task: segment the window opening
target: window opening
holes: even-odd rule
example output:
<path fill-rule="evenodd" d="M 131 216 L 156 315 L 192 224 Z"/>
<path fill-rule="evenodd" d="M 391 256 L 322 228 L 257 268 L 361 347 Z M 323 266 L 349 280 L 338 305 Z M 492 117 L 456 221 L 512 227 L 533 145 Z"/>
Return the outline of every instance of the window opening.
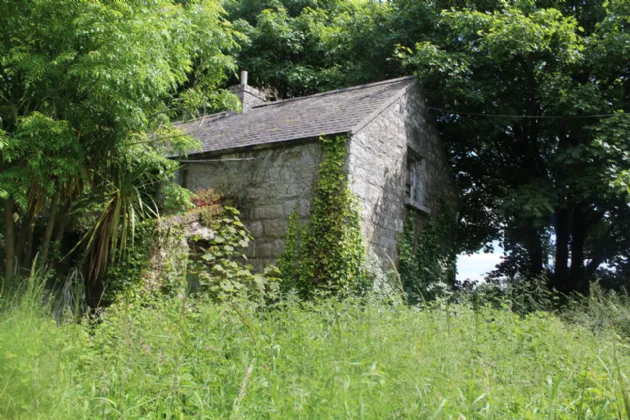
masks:
<path fill-rule="evenodd" d="M 424 174 L 425 160 L 421 158 L 409 158 L 407 165 L 407 198 L 411 203 L 424 204 L 424 184 L 425 176 Z"/>

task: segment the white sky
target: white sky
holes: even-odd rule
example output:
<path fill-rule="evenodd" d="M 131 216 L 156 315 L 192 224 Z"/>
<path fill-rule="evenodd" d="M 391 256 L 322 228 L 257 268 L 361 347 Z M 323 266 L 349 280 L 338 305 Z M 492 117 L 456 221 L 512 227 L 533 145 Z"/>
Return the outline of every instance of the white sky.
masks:
<path fill-rule="evenodd" d="M 458 271 L 457 278 L 459 280 L 464 280 L 468 279 L 473 280 L 483 280 L 486 274 L 494 269 L 496 264 L 500 263 L 503 250 L 497 243 L 494 243 L 494 252 L 486 254 L 482 252 L 469 255 L 458 255 L 457 266 Z"/>

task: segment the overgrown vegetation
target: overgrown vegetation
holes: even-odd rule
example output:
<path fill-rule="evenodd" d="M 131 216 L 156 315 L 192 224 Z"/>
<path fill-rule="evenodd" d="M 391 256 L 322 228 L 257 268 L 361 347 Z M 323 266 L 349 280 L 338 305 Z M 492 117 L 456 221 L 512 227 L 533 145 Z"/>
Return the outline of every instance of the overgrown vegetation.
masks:
<path fill-rule="evenodd" d="M 586 293 L 589 282 L 601 277 L 609 287 L 628 287 L 630 236 L 629 178 L 630 160 L 627 144 L 630 137 L 629 30 L 630 2 L 624 0 L 607 1 L 543 0 L 410 0 L 372 1 L 314 0 L 227 0 L 228 13 L 246 36 L 236 60 L 252 72 L 250 80 L 284 98 L 417 73 L 449 154 L 462 195 L 458 252 L 473 252 L 499 242 L 506 255 L 494 276 L 515 278 L 549 276 L 550 286 L 569 294 L 576 290 Z"/>
<path fill-rule="evenodd" d="M 386 305 L 370 299 L 299 302 L 289 298 L 267 307 L 240 301 L 228 305 L 188 298 L 154 298 L 133 302 L 123 300 L 106 310 L 98 322 L 56 324 L 41 303 L 42 295 L 31 290 L 18 300 L 3 303 L 0 324 L 0 418 L 108 418 L 131 417 L 333 418 L 346 417 L 383 418 L 394 416 L 416 418 L 626 418 L 630 413 L 624 400 L 630 390 L 627 375 L 630 364 L 628 335 L 619 337 L 613 322 L 600 322 L 604 313 L 626 327 L 630 306 L 602 295 L 575 302 L 576 308 L 558 315 L 537 311 L 519 315 L 509 310 L 510 301 L 498 299 L 493 306 L 478 303 L 436 304 L 420 309 L 403 305 Z"/>
<path fill-rule="evenodd" d="M 184 154 L 197 146 L 170 122 L 239 106 L 236 98 L 225 89 L 233 81 L 238 67 L 250 69 L 250 81 L 279 99 L 417 73 L 444 141 L 462 193 L 456 252 L 473 252 L 498 240 L 507 254 L 493 275 L 499 278 L 550 278 L 549 286 L 565 293 L 588 292 L 587 285 L 595 279 L 616 290 L 628 285 L 630 237 L 628 123 L 629 0 L 585 2 L 476 0 L 468 1 L 221 0 L 98 1 L 30 0 L 18 3 L 0 3 L 0 102 L 0 198 L 3 211 L 0 239 L 4 289 L 10 289 L 26 279 L 37 255 L 38 265 L 56 269 L 59 278 L 80 273 L 91 306 L 96 306 L 114 285 L 107 284 L 106 273 L 123 270 L 125 256 L 136 243 L 137 228 L 160 213 L 175 213 L 188 203 L 188 193 L 171 182 L 178 164 L 165 156 Z M 309 263 L 315 282 L 320 269 Z"/>
<path fill-rule="evenodd" d="M 424 80 L 427 96 L 449 148 L 463 196 L 461 249 L 473 251 L 498 239 L 507 254 L 494 273 L 496 277 L 523 278 L 550 277 L 550 286 L 565 293 L 576 291 L 588 294 L 588 285 L 603 271 L 627 286 L 630 212 L 627 172 L 630 161 L 627 150 L 630 123 L 627 114 L 630 95 L 628 80 L 630 1 L 487 1 L 437 2 L 441 7 L 432 2 L 419 2 L 418 7 L 434 11 L 434 32 L 400 48 L 400 58 Z"/>
<path fill-rule="evenodd" d="M 344 170 L 347 152 L 347 138 L 337 136 L 320 140 L 323 147 L 323 156 L 319 168 L 312 211 L 308 225 L 303 227 L 299 225 L 296 213 L 292 215 L 287 234 L 286 249 L 279 262 L 286 289 L 294 287 L 302 297 L 311 296 L 315 290 L 344 295 L 361 287 L 361 279 L 364 279 L 365 248 L 355 199 L 348 187 L 348 175 Z"/>
<path fill-rule="evenodd" d="M 200 111 L 236 107 L 235 97 L 219 87 L 234 67 L 234 59 L 226 54 L 236 47 L 235 36 L 218 1 L 177 2 L 168 0 L 140 2 L 30 0 L 25 2 L 0 2 L 0 127 L 0 197 L 3 207 L 3 289 L 10 290 L 14 279 L 26 278 L 37 253 L 39 264 L 66 272 L 69 264 L 82 272 L 90 305 L 97 306 L 106 288 L 104 277 L 109 265 L 118 263 L 134 242 L 134 236 L 143 219 L 155 217 L 158 210 L 157 193 L 160 185 L 171 182 L 178 164 L 166 155 L 191 151 L 197 144 L 175 128 L 169 119 L 193 115 Z M 166 191 L 177 193 L 176 185 Z"/>
<path fill-rule="evenodd" d="M 630 1 L 516 0 L 358 0 L 120 0 L 26 0 L 0 2 L 0 255 L 0 418 L 268 418 L 630 418 L 630 302 L 624 290 L 630 277 L 630 118 Z M 179 164 L 166 156 L 189 153 L 197 145 L 171 122 L 240 106 L 226 88 L 239 66 L 250 69 L 254 84 L 281 98 L 417 73 L 448 151 L 463 197 L 456 236 L 451 213 L 442 207 L 434 219 L 409 218 L 400 243 L 400 270 L 387 273 L 365 253 L 355 204 L 344 172 L 347 138 L 326 137 L 310 222 L 301 227 L 296 213 L 291 217 L 286 250 L 280 262 L 282 282 L 273 268 L 254 274 L 242 255 L 251 238 L 233 208 L 218 205 L 216 195 L 206 190 L 195 195 L 171 182 Z M 491 280 L 481 285 L 454 284 L 454 255 L 489 248 L 498 239 L 507 254 Z M 212 234 L 186 239 L 193 252 L 153 254 L 158 245 L 170 250 L 182 245 L 185 230 L 159 221 L 159 213 L 178 219 L 193 214 Z M 162 278 L 154 284 L 143 275 L 156 263 Z"/>
<path fill-rule="evenodd" d="M 454 211 L 455 205 L 440 198 L 436 217 L 426 216 L 410 208 L 399 245 L 399 271 L 406 298 L 410 304 L 416 304 L 442 297 L 450 293 L 454 284 L 456 272 L 456 253 L 455 249 L 457 220 Z"/>
<path fill-rule="evenodd" d="M 279 291 L 279 284 L 276 272 L 273 267 L 267 267 L 264 274 L 260 273 L 254 273 L 252 267 L 246 264 L 246 257 L 243 252 L 248 246 L 252 237 L 238 217 L 240 213 L 236 209 L 226 206 L 207 226 L 212 228 L 214 237 L 204 243 L 200 243 L 196 238 L 192 238 L 194 245 L 193 253 L 189 259 L 188 281 L 184 285 L 184 294 L 187 288 L 193 288 L 194 293 L 204 295 L 218 302 L 223 301 L 231 301 L 238 298 L 254 300 L 258 302 L 273 298 Z"/>

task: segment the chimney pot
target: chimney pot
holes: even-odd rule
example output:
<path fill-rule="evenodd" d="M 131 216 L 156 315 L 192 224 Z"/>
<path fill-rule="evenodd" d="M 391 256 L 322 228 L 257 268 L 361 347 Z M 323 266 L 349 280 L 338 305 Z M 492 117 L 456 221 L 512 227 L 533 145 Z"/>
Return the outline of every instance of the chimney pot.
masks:
<path fill-rule="evenodd" d="M 248 73 L 246 70 L 242 70 L 240 76 L 240 82 L 241 86 L 246 87 L 248 84 Z"/>

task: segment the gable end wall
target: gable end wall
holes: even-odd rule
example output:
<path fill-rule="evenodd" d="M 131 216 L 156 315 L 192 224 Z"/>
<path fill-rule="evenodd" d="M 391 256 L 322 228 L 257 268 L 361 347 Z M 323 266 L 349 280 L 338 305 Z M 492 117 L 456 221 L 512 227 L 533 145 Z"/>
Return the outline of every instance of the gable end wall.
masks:
<path fill-rule="evenodd" d="M 368 247 L 378 255 L 385 265 L 390 266 L 389 257 L 396 262 L 398 257 L 398 241 L 408 214 L 405 203 L 406 187 L 406 169 L 408 149 L 412 149 L 425 160 L 424 204 L 432 215 L 436 213 L 440 194 L 444 193 L 455 200 L 455 191 L 450 169 L 438 135 L 428 117 L 419 89 L 414 85 L 402 96 L 362 129 L 351 137 L 349 147 L 348 167 L 351 189 L 359 198 L 359 207 L 364 233 Z"/>

